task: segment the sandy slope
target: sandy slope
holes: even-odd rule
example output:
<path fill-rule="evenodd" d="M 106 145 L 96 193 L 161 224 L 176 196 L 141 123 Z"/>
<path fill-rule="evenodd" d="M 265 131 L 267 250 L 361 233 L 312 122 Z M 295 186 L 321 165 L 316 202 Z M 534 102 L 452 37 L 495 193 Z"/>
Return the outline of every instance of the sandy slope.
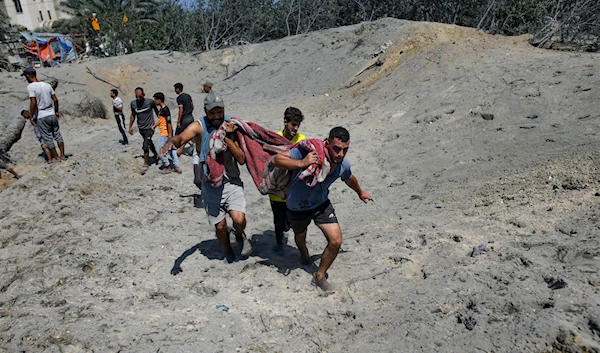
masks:
<path fill-rule="evenodd" d="M 160 176 L 156 167 L 145 176 L 139 175 L 141 138 L 134 135 L 131 148 L 120 148 L 115 123 L 69 116 L 63 127 L 68 149 L 75 155 L 68 162 L 38 166 L 0 194 L 0 350 L 34 352 L 507 352 L 598 351 L 600 347 L 599 203 L 600 119 L 598 54 L 547 52 L 527 46 L 525 38 L 494 37 L 460 27 L 388 19 L 289 38 L 279 41 L 195 55 L 177 53 L 149 52 L 74 65 L 41 72 L 86 86 L 62 83 L 57 93 L 67 107 L 80 90 L 105 98 L 110 87 L 88 76 L 85 67 L 123 89 L 125 102 L 133 100 L 133 89 L 141 84 L 149 95 L 159 90 L 167 94 L 169 106 L 175 107 L 172 85 L 181 80 L 200 107 L 200 82 L 211 79 L 226 98 L 227 113 L 277 129 L 286 106 L 299 106 L 307 117 L 302 129 L 308 136 L 323 137 L 332 126 L 345 125 L 353 135 L 349 157 L 355 174 L 377 202 L 366 206 L 342 183 L 333 184 L 331 197 L 344 230 L 344 249 L 329 272 L 337 291 L 329 296 L 309 286 L 311 269 L 300 266 L 292 236 L 283 256 L 272 253 L 274 243 L 268 199 L 257 192 L 247 175 L 248 230 L 257 251 L 250 259 L 227 266 L 221 263 L 222 253 L 202 209 L 195 208 L 190 159 L 183 157 L 184 175 Z M 16 116 L 23 104 L 25 85 L 17 74 L 2 75 L 6 111 Z M 29 128 L 10 153 L 23 167 L 39 163 L 38 147 Z M 309 230 L 309 250 L 318 255 L 326 241 L 313 225 Z M 184 271 L 175 277 L 169 274 L 176 261 Z M 488 251 L 472 258 L 473 248 L 482 245 Z M 230 311 L 216 308 L 224 303 Z"/>

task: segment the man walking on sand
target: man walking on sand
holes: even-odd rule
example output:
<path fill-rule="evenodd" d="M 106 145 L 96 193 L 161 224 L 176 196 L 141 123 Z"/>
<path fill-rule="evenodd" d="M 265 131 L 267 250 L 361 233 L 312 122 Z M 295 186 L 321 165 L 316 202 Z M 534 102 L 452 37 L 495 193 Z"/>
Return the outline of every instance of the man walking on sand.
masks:
<path fill-rule="evenodd" d="M 289 227 L 286 214 L 287 213 L 286 200 L 274 195 L 269 194 L 271 208 L 273 213 L 273 217 L 277 246 L 277 250 L 280 251 L 283 244 L 283 236 L 285 231 L 289 230 Z M 294 107 L 288 107 L 284 113 L 284 129 L 276 133 L 288 139 L 293 144 L 306 139 L 305 135 L 298 133 L 299 129 L 304 117 L 301 111 Z"/>
<path fill-rule="evenodd" d="M 153 151 L 154 157 L 158 162 L 158 154 L 152 141 L 154 131 L 152 128 L 154 121 L 153 110 L 158 116 L 158 110 L 153 99 L 145 98 L 144 89 L 138 86 L 135 90 L 135 100 L 131 102 L 131 113 L 129 129 L 129 134 L 133 136 L 133 125 L 137 117 L 139 132 L 143 139 L 142 147 L 144 154 L 144 164 L 141 170 L 141 174 L 144 175 L 149 168 L 149 151 Z"/>
<path fill-rule="evenodd" d="M 128 139 L 125 128 L 123 108 L 124 104 L 122 100 L 118 95 L 118 90 L 112 88 L 110 92 L 110 97 L 113 99 L 112 104 L 113 108 L 113 112 L 120 132 L 122 136 L 122 142 L 123 146 L 128 146 Z"/>
<path fill-rule="evenodd" d="M 36 122 L 43 140 L 43 144 L 47 147 L 49 152 L 48 159 L 49 163 L 66 159 L 63 138 L 60 132 L 59 123 L 60 116 L 59 111 L 59 102 L 51 85 L 47 83 L 38 80 L 36 70 L 31 67 L 27 67 L 20 76 L 24 76 L 29 83 L 27 88 L 30 99 L 30 109 L 29 111 L 31 116 L 37 116 Z M 61 155 L 58 155 L 53 141 L 57 142 Z"/>
<path fill-rule="evenodd" d="M 183 92 L 183 85 L 180 83 L 176 83 L 174 86 L 174 90 L 177 95 L 178 113 L 177 128 L 175 134 L 177 135 L 186 129 L 188 125 L 194 122 L 193 112 L 194 106 L 193 101 L 190 95 Z M 177 151 L 177 155 L 180 156 L 183 152 L 184 144 Z"/>
<path fill-rule="evenodd" d="M 245 157 L 235 138 L 234 132 L 238 127 L 230 122 L 230 117 L 225 116 L 224 103 L 220 95 L 213 92 L 207 95 L 204 100 L 204 110 L 206 115 L 189 125 L 183 132 L 169 140 L 161 150 L 161 154 L 165 155 L 170 150 L 178 148 L 194 138 L 200 143 L 199 154 L 199 163 L 202 173 L 201 190 L 203 202 L 209 223 L 215 226 L 216 236 L 226 252 L 224 261 L 227 265 L 235 260 L 235 256 L 231 247 L 226 219 L 227 212 L 232 219 L 236 239 L 242 258 L 251 254 L 252 248 L 244 233 L 246 225 L 245 212 L 246 205 L 243 187 L 238 164 L 245 165 Z M 208 180 L 208 170 L 206 164 L 210 142 L 211 134 L 225 123 L 227 135 L 225 141 L 227 148 L 224 157 L 224 173 L 222 186 L 213 187 Z"/>
<path fill-rule="evenodd" d="M 330 165 L 329 175 L 323 180 L 313 187 L 308 186 L 304 181 L 299 178 L 301 172 L 312 164 L 325 164 L 325 160 L 320 162 L 318 153 L 300 148 L 295 148 L 279 154 L 274 157 L 272 162 L 275 167 L 286 170 L 294 170 L 290 187 L 288 191 L 286 203 L 288 208 L 287 218 L 295 234 L 295 240 L 301 255 L 302 263 L 308 265 L 312 263 L 306 244 L 307 227 L 312 220 L 323 233 L 327 241 L 327 245 L 322 254 L 318 270 L 313 276 L 311 284 L 318 287 L 324 291 L 329 291 L 333 288 L 328 282 L 326 277 L 327 271 L 334 261 L 342 244 L 342 233 L 333 206 L 329 200 L 329 188 L 333 182 L 339 178 L 355 191 L 363 202 L 373 201 L 372 197 L 360 187 L 357 179 L 352 174 L 349 162 L 344 158 L 348 151 L 350 143 L 350 134 L 344 127 L 335 127 L 330 131 L 329 136 L 324 142 L 325 155 Z"/>
<path fill-rule="evenodd" d="M 158 147 L 159 151 L 168 141 L 173 135 L 171 120 L 170 111 L 164 102 L 165 98 L 164 94 L 161 92 L 156 92 L 153 97 L 155 103 L 160 109 L 158 115 L 158 119 L 156 124 L 152 126 L 153 131 L 158 126 L 160 130 L 160 134 Z M 182 172 L 180 168 L 178 158 L 174 150 L 170 150 L 168 154 L 171 156 L 173 168 L 177 173 L 181 174 Z M 163 164 L 163 168 L 160 174 L 167 174 L 171 173 L 171 165 L 167 156 L 161 156 L 161 160 Z"/>

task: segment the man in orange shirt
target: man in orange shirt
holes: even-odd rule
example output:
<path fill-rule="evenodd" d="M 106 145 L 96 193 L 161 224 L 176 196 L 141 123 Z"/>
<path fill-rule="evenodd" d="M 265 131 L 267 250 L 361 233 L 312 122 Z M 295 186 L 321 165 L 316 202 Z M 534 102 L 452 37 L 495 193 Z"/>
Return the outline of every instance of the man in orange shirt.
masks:
<path fill-rule="evenodd" d="M 173 135 L 171 120 L 170 111 L 164 102 L 165 98 L 163 93 L 158 92 L 153 95 L 156 106 L 159 107 L 158 120 L 156 124 L 152 127 L 153 131 L 156 127 L 160 127 L 160 134 L 158 146 L 159 151 L 162 147 Z M 171 149 L 168 153 L 171 157 L 174 170 L 178 173 L 182 173 L 179 163 L 176 151 Z M 161 155 L 161 160 L 163 164 L 163 170 L 161 170 L 161 174 L 166 174 L 171 173 L 171 166 L 168 157 L 165 155 Z"/>

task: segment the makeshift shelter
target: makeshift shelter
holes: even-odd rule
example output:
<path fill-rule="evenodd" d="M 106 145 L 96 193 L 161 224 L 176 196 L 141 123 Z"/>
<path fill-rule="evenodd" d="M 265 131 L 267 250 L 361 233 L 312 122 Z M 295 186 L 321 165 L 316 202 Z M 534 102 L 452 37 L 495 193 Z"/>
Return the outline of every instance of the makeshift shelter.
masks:
<path fill-rule="evenodd" d="M 53 61 L 56 59 L 62 62 L 73 60 L 77 58 L 77 50 L 72 38 L 68 35 L 52 33 L 19 32 L 24 41 L 23 45 L 27 53 L 36 57 L 41 61 Z"/>

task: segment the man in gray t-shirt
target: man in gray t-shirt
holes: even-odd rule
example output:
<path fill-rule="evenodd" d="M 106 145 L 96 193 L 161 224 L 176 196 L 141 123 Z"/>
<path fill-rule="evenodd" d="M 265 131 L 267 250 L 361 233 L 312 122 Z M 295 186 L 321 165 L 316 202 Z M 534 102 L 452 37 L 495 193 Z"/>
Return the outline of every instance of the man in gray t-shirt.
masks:
<path fill-rule="evenodd" d="M 131 102 L 131 114 L 129 130 L 129 134 L 133 135 L 133 125 L 136 119 L 138 120 L 138 128 L 140 133 L 143 138 L 143 143 L 142 148 L 144 152 L 144 164 L 141 171 L 142 176 L 146 173 L 149 168 L 149 151 L 153 152 L 155 160 L 158 161 L 158 154 L 152 140 L 154 132 L 152 128 L 155 122 L 153 112 L 158 116 L 158 110 L 153 100 L 144 97 L 144 89 L 138 86 L 135 90 L 136 99 Z"/>

